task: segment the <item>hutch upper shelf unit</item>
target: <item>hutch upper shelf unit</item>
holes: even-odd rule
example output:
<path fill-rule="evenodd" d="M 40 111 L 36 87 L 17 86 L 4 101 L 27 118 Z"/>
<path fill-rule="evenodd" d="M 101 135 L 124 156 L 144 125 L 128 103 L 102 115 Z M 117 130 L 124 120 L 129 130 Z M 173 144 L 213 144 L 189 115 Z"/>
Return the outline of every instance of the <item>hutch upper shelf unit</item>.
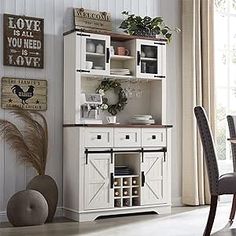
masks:
<path fill-rule="evenodd" d="M 171 125 L 166 125 L 166 42 L 162 40 L 141 38 L 116 34 L 97 34 L 86 32 L 74 31 L 64 35 L 64 129 L 63 174 L 63 207 L 65 216 L 80 221 L 86 221 L 93 220 L 99 216 L 152 211 L 159 213 L 170 213 L 171 202 L 170 198 L 171 132 Z M 81 123 L 81 93 L 95 93 L 95 89 L 102 79 L 107 77 L 114 79 L 119 79 L 123 86 L 132 81 L 139 81 L 143 96 L 129 101 L 125 110 L 116 115 L 121 124 L 94 124 L 86 125 Z M 134 114 L 151 114 L 159 124 L 151 125 L 132 125 L 127 123 Z"/>
<path fill-rule="evenodd" d="M 86 78 L 109 78 L 129 80 L 150 81 L 150 93 L 150 108 L 148 112 L 156 113 L 156 118 L 159 123 L 165 123 L 166 109 L 166 79 L 166 41 L 153 38 L 149 39 L 117 34 L 105 35 L 76 31 L 64 35 L 64 124 L 81 123 L 81 111 L 80 94 L 86 90 L 83 86 L 86 82 Z M 116 49 L 120 47 L 126 49 L 128 53 L 124 55 L 119 55 Z"/>
<path fill-rule="evenodd" d="M 120 74 L 114 74 L 113 69 L 124 67 L 130 69 L 130 76 L 137 78 L 143 78 L 152 79 L 165 78 L 166 74 L 165 66 L 166 48 L 166 42 L 155 39 L 142 39 L 131 37 L 125 37 L 122 35 L 115 34 L 109 35 L 105 35 L 75 31 L 69 34 L 65 35 L 65 39 L 68 43 L 65 48 L 65 52 L 68 52 L 69 48 L 72 47 L 74 51 L 74 60 L 76 62 L 74 70 L 83 74 L 81 75 L 91 75 L 120 76 Z M 113 52 L 110 47 L 125 47 L 128 53 L 121 55 L 117 54 L 116 50 Z M 88 65 L 88 61 L 93 63 L 89 64 Z"/>

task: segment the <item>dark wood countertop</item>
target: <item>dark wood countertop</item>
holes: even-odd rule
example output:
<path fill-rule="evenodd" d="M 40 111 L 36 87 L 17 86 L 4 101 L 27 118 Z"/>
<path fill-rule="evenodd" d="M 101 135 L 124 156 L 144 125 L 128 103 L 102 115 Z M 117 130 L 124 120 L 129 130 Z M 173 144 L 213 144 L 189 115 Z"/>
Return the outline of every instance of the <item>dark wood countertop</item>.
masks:
<path fill-rule="evenodd" d="M 130 35 L 126 33 L 121 33 L 109 31 L 105 31 L 97 30 L 97 33 L 96 30 L 87 30 L 77 29 L 73 29 L 63 33 L 63 36 L 65 36 L 71 33 L 75 32 L 86 33 L 97 34 L 106 35 L 110 35 L 112 39 L 112 40 L 117 41 L 124 41 L 136 39 L 140 39 L 156 41 L 160 41 L 167 42 L 167 40 L 162 38 L 161 37 L 157 38 L 154 36 L 140 36 Z"/>
<path fill-rule="evenodd" d="M 64 124 L 63 127 L 110 127 L 115 128 L 113 127 L 122 128 L 171 128 L 174 126 L 172 125 L 164 125 L 158 124 L 144 125 L 128 124 Z"/>

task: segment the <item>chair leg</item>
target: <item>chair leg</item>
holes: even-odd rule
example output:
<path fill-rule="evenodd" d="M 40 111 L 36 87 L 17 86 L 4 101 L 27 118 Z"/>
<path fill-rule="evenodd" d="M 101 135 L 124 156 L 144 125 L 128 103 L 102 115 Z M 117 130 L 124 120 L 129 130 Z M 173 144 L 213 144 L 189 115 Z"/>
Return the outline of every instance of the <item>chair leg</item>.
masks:
<path fill-rule="evenodd" d="M 232 224 L 235 216 L 236 206 L 236 194 L 234 194 L 232 204 L 230 215 L 229 220 Z"/>
<path fill-rule="evenodd" d="M 212 194 L 211 198 L 211 202 L 210 209 L 208 217 L 207 226 L 206 224 L 205 230 L 203 236 L 210 236 L 210 235 L 214 221 L 215 217 L 216 211 L 218 200 L 218 196 L 213 196 Z"/>

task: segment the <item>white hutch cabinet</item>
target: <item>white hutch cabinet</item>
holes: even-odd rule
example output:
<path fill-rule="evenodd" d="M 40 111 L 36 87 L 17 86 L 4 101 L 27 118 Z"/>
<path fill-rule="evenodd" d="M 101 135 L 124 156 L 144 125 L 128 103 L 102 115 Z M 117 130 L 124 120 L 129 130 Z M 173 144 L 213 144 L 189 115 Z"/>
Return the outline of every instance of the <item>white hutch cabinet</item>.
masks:
<path fill-rule="evenodd" d="M 170 180 L 171 168 L 171 125 L 166 125 L 166 75 L 165 54 L 166 42 L 162 40 L 139 38 L 115 34 L 106 35 L 75 31 L 64 35 L 64 129 L 63 174 L 63 210 L 66 217 L 79 221 L 89 221 L 101 216 L 130 213 L 153 211 L 159 214 L 170 212 L 171 206 L 171 184 Z M 82 92 L 94 92 L 97 85 L 104 77 L 118 80 L 125 86 L 131 86 L 133 81 L 138 81 L 143 93 L 141 97 L 128 101 L 127 109 L 117 115 L 120 124 L 92 124 L 86 125 L 81 123 L 81 103 L 80 96 Z M 157 124 L 151 125 L 133 125 L 128 122 L 134 114 L 151 114 L 155 119 Z M 111 47 L 123 46 L 129 51 L 128 55 L 118 55 L 111 53 Z M 131 74 L 127 75 L 117 75 L 113 73 L 113 68 L 128 68 Z"/>

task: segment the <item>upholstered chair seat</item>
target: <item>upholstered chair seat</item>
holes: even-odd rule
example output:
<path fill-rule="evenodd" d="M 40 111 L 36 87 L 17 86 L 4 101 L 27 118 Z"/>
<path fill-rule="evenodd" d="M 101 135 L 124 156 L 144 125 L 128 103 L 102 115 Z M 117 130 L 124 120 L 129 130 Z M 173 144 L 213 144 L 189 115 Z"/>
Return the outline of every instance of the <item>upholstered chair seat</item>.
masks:
<path fill-rule="evenodd" d="M 218 193 L 219 195 L 226 194 L 232 194 L 236 193 L 236 173 L 229 173 L 225 174 L 221 176 L 220 176 L 219 180 L 218 189 Z"/>

